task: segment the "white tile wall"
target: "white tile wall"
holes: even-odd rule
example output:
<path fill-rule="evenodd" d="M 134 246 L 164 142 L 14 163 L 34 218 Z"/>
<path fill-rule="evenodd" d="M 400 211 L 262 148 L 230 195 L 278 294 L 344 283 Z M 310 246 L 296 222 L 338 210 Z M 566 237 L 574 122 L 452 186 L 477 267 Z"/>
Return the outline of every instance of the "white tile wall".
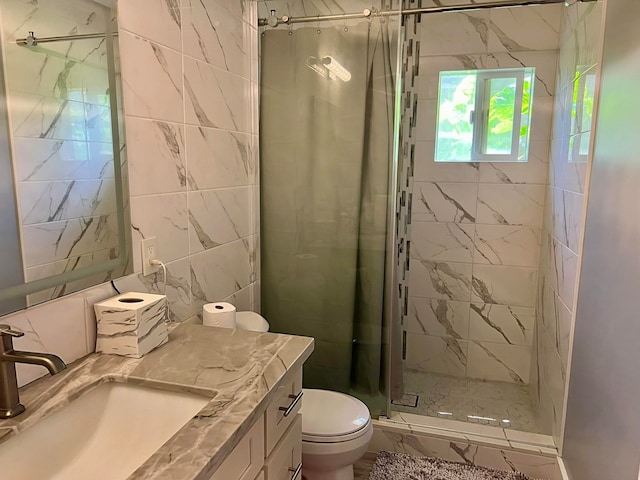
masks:
<path fill-rule="evenodd" d="M 173 319 L 183 320 L 199 312 L 204 302 L 227 300 L 235 303 L 240 310 L 259 309 L 257 178 L 258 113 L 256 2 L 251 1 L 207 0 L 200 2 L 183 1 L 180 9 L 176 3 L 157 0 L 119 1 L 120 50 L 130 179 L 131 210 L 134 246 L 134 270 L 140 272 L 139 240 L 151 236 L 158 237 L 158 257 L 167 264 L 168 276 L 167 294 Z M 3 322 L 24 330 L 28 334 L 16 341 L 16 348 L 56 353 L 69 362 L 92 352 L 95 346 L 95 321 L 92 304 L 116 294 L 109 285 L 102 285 L 2 318 Z M 144 277 L 136 273 L 115 282 L 124 291 L 143 290 L 157 293 L 163 290 L 161 274 Z M 20 365 L 18 382 L 22 385 L 46 373 L 43 369 Z M 32 145 L 24 143 L 19 147 L 28 150 Z M 88 168 L 73 164 L 65 168 Z"/>
<path fill-rule="evenodd" d="M 421 30 L 419 92 L 412 212 L 407 367 L 456 375 L 528 384 L 533 339 L 537 281 L 548 171 L 552 112 L 562 8 L 559 4 L 539 7 L 491 10 L 482 12 L 446 13 L 422 17 Z M 536 67 L 536 75 L 530 151 L 527 163 L 434 163 L 436 108 L 440 71 L 491 68 L 512 68 L 524 66 Z M 572 270 L 571 257 L 564 255 L 566 269 Z"/>
<path fill-rule="evenodd" d="M 563 9 L 558 71 L 556 78 L 555 109 L 553 117 L 552 140 L 543 227 L 536 315 L 536 353 L 537 361 L 531 374 L 538 377 L 538 394 L 540 418 L 544 429 L 552 433 L 557 444 L 561 445 L 569 354 L 569 340 L 574 321 L 574 303 L 577 291 L 577 270 L 580 257 L 580 241 L 584 231 L 583 211 L 585 206 L 586 179 L 591 160 L 590 156 L 574 157 L 571 153 L 571 142 L 578 142 L 590 134 L 589 128 L 579 131 L 577 122 L 572 120 L 574 89 L 587 75 L 599 75 L 599 64 L 602 30 L 603 2 L 579 3 Z"/>

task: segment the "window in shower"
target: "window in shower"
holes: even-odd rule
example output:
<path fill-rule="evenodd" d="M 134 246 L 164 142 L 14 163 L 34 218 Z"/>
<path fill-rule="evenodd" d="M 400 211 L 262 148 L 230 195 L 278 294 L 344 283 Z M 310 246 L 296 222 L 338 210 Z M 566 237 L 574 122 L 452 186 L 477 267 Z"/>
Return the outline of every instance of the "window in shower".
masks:
<path fill-rule="evenodd" d="M 447 71 L 440 72 L 436 135 L 435 161 L 440 162 L 527 162 L 535 72 L 535 68 Z"/>

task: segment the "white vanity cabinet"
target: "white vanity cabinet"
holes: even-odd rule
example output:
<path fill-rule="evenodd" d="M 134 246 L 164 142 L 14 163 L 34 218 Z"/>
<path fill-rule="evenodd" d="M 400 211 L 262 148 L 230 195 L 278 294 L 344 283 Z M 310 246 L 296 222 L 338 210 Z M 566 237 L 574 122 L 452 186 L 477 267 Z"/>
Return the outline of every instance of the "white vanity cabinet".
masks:
<path fill-rule="evenodd" d="M 210 480 L 301 480 L 302 452 L 302 417 L 300 413 L 302 394 L 302 367 L 288 376 L 289 380 L 279 386 L 274 398 L 267 407 L 266 411 L 256 422 L 210 478 Z"/>

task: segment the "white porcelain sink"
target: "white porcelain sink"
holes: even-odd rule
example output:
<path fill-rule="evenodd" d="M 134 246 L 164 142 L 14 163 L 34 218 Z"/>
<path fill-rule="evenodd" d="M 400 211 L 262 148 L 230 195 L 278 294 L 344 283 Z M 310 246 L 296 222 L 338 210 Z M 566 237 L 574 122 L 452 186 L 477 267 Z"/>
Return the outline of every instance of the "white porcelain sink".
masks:
<path fill-rule="evenodd" d="M 200 396 L 118 383 L 109 383 L 100 385 L 11 439 L 0 445 L 0 477 L 14 480 L 47 479 L 73 480 L 77 479 L 108 480 L 126 479 L 170 438 L 208 403 L 209 399 Z"/>

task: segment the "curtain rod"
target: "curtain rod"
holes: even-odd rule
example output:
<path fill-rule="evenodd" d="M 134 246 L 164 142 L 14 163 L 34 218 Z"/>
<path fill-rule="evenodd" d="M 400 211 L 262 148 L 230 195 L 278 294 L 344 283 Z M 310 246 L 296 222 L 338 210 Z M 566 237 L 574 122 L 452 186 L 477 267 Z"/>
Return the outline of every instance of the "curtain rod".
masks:
<path fill-rule="evenodd" d="M 35 46 L 42 43 L 48 43 L 66 41 L 81 40 L 90 39 L 103 38 L 107 35 L 104 33 L 81 34 L 75 35 L 45 37 L 39 38 L 34 35 L 34 32 L 30 31 L 28 36 L 24 38 L 20 38 L 16 39 L 15 43 L 22 46 Z M 112 36 L 117 36 L 118 32 L 114 32 Z"/>
<path fill-rule="evenodd" d="M 431 7 L 417 8 L 388 11 L 382 11 L 374 9 L 366 9 L 362 12 L 358 13 L 351 13 L 296 17 L 292 17 L 285 15 L 281 18 L 275 17 L 275 10 L 272 10 L 273 15 L 268 18 L 262 18 L 258 19 L 258 26 L 268 26 L 275 27 L 282 24 L 305 23 L 310 23 L 322 21 L 380 17 L 388 17 L 396 15 L 411 15 L 435 13 L 468 11 L 494 8 L 526 6 L 554 4 L 564 4 L 566 0 L 517 0 L 501 1 L 497 0 L 488 3 Z M 575 0 L 582 2 L 594 2 L 598 0 Z"/>

